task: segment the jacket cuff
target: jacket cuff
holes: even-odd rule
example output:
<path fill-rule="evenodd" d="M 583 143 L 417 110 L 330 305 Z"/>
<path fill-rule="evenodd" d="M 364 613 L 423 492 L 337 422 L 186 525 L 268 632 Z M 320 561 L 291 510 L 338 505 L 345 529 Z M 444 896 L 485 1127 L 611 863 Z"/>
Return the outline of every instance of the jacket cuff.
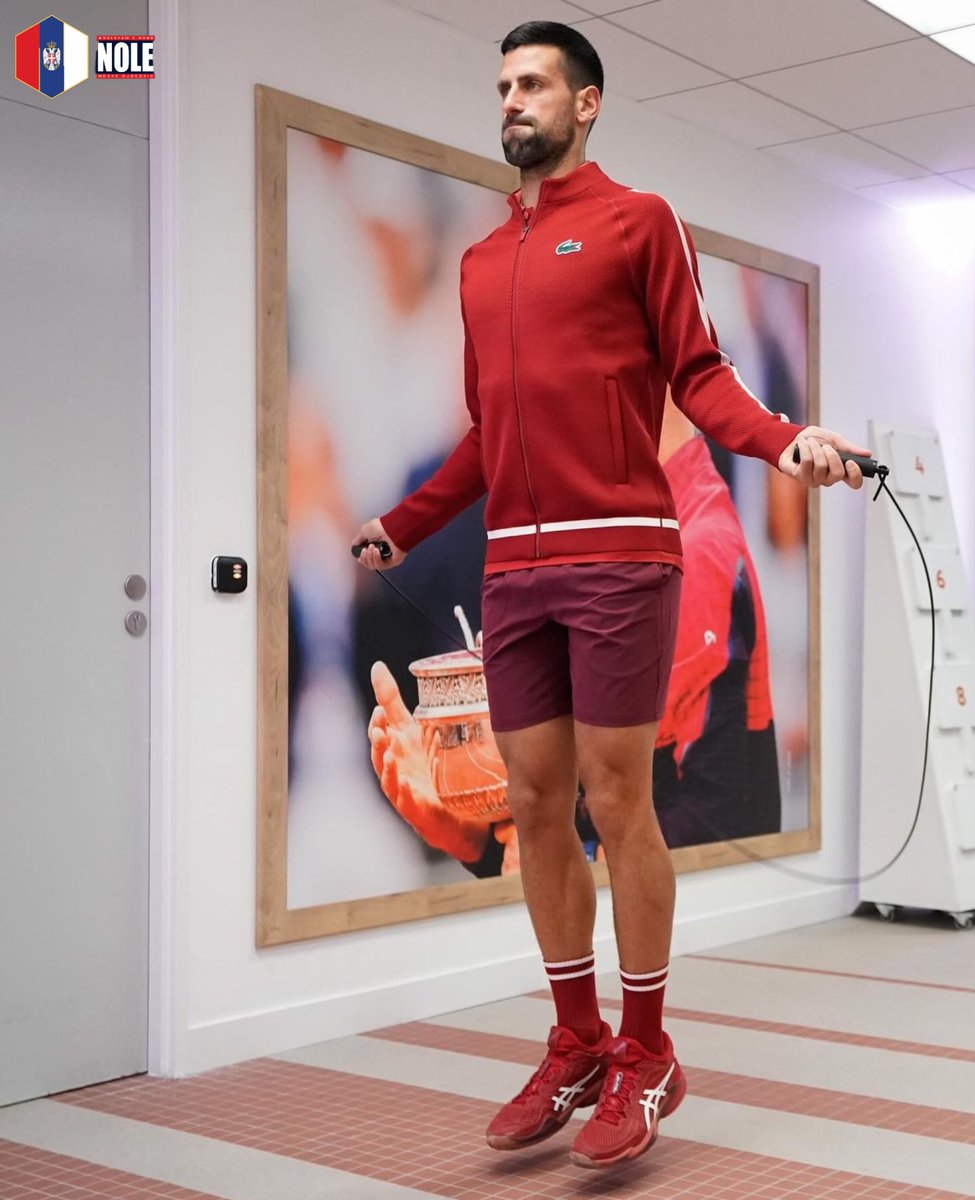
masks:
<path fill-rule="evenodd" d="M 424 538 L 422 532 L 417 530 L 415 522 L 412 518 L 409 509 L 409 497 L 379 518 L 382 525 L 388 536 L 398 549 L 406 553 L 412 550 Z"/>
<path fill-rule="evenodd" d="M 777 468 L 779 459 L 788 445 L 798 437 L 808 425 L 800 425 L 787 421 L 782 420 L 771 426 L 767 442 L 767 450 L 766 461 L 772 466 Z"/>

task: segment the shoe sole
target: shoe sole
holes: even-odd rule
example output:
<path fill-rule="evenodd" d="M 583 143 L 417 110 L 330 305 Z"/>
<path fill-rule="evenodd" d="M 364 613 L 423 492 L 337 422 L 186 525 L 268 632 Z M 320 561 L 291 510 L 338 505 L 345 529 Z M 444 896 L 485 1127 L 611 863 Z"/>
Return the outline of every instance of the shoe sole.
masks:
<path fill-rule="evenodd" d="M 487 1135 L 486 1140 L 490 1148 L 501 1151 L 513 1151 L 529 1148 L 553 1136 L 562 1129 L 577 1109 L 592 1107 L 596 1104 L 603 1086 L 603 1077 L 598 1082 L 580 1097 L 578 1101 L 557 1118 L 552 1118 L 550 1124 L 543 1127 L 540 1132 L 526 1139 L 516 1139 L 509 1135 Z"/>
<path fill-rule="evenodd" d="M 659 1129 L 659 1121 L 672 1114 L 679 1107 L 687 1092 L 687 1080 L 682 1072 L 673 1092 L 668 1096 L 665 1104 L 661 1109 L 657 1124 L 652 1132 L 648 1132 L 645 1138 L 613 1156 L 595 1159 L 574 1150 L 570 1152 L 570 1159 L 574 1165 L 589 1169 L 603 1169 L 640 1156 L 648 1151 L 656 1141 Z"/>

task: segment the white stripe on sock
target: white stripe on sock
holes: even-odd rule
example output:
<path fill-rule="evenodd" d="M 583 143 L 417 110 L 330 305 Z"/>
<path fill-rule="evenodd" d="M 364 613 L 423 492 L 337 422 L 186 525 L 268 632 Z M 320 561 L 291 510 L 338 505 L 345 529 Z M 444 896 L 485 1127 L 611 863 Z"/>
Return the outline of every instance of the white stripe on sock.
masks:
<path fill-rule="evenodd" d="M 559 962 L 542 962 L 546 970 L 578 966 L 585 964 L 594 965 L 594 951 L 589 954 L 581 958 Z"/>
<path fill-rule="evenodd" d="M 560 983 L 562 979 L 580 979 L 588 974 L 596 974 L 596 963 L 589 966 L 585 967 L 580 971 L 568 971 L 563 974 L 549 974 L 549 983 Z"/>
<path fill-rule="evenodd" d="M 636 981 L 656 979 L 666 975 L 669 969 L 669 964 L 660 969 L 649 973 L 638 974 L 627 972 L 620 968 L 620 975 L 623 980 Z"/>
<path fill-rule="evenodd" d="M 549 982 L 556 982 L 578 978 L 595 974 L 595 969 L 593 964 L 588 969 L 584 969 L 576 972 L 562 974 L 548 975 Z"/>

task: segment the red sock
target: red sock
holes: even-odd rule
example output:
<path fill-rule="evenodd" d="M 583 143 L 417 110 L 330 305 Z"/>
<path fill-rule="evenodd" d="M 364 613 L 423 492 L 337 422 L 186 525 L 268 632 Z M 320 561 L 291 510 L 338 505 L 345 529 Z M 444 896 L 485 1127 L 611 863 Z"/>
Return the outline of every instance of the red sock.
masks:
<path fill-rule="evenodd" d="M 543 964 L 551 987 L 556 1007 L 556 1020 L 558 1024 L 574 1032 L 583 1042 L 594 1043 L 598 1040 L 602 1025 L 596 996 L 594 954 L 590 952 L 586 957 L 560 962 Z"/>
<path fill-rule="evenodd" d="M 668 971 L 668 965 L 658 970 L 642 974 L 628 973 L 620 969 L 623 992 L 623 1012 L 619 1035 L 637 1040 L 652 1054 L 662 1054 L 664 1050 L 662 1022 L 664 994 Z"/>

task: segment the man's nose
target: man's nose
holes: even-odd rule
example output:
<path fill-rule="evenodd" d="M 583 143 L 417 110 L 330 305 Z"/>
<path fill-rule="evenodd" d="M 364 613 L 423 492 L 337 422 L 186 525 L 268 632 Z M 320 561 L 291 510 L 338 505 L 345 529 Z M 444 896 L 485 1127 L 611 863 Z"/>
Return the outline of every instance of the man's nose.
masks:
<path fill-rule="evenodd" d="M 505 97 L 502 104 L 503 115 L 507 117 L 521 113 L 524 107 L 520 94 L 513 87 Z"/>

